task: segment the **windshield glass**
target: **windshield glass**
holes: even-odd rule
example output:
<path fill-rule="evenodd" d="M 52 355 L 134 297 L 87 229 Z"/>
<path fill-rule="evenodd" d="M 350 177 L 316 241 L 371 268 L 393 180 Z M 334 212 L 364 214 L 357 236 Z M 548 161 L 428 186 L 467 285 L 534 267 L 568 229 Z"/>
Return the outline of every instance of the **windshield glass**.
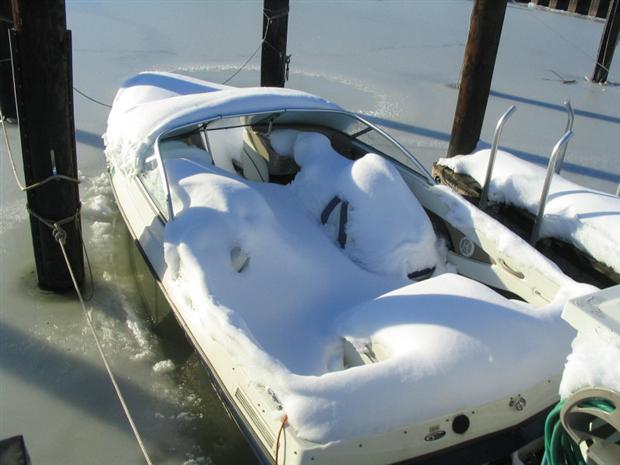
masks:
<path fill-rule="evenodd" d="M 346 112 L 318 110 L 287 110 L 285 111 L 242 116 L 226 117 L 209 123 L 206 127 L 207 136 L 212 131 L 232 130 L 236 128 L 251 127 L 256 133 L 269 137 L 272 131 L 283 129 L 321 133 L 328 137 L 334 149 L 347 158 L 356 159 L 372 152 L 389 158 L 410 169 L 430 182 L 430 176 L 423 166 L 409 153 L 401 146 L 379 129 L 374 127 L 355 115 Z M 214 134 L 208 140 L 216 140 Z M 227 142 L 231 139 L 226 136 Z"/>

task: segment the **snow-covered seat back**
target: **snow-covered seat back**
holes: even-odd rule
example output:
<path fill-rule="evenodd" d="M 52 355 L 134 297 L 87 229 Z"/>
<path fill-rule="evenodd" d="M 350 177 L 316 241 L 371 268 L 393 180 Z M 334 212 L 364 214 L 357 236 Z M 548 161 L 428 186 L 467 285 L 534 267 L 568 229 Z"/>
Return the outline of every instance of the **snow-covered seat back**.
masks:
<path fill-rule="evenodd" d="M 322 134 L 306 132 L 298 134 L 294 147 L 295 160 L 301 168 L 291 187 L 311 216 L 323 223 L 326 232 L 356 264 L 374 273 L 421 279 L 443 270 L 444 261 L 439 251 L 438 242 L 431 223 L 423 208 L 409 189 L 395 168 L 381 156 L 370 153 L 355 161 L 348 160 L 333 149 L 328 138 Z"/>

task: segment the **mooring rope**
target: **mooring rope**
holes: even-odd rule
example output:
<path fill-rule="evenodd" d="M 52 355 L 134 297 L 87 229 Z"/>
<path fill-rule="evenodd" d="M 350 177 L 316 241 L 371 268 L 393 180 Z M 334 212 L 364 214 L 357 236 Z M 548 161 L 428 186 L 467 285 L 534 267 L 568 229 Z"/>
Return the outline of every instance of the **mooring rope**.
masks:
<path fill-rule="evenodd" d="M 254 51 L 234 73 L 220 84 L 226 84 L 242 71 L 256 55 L 261 48 L 263 44 L 266 44 L 275 50 L 279 52 L 272 44 L 267 41 L 267 37 L 272 21 L 281 17 L 288 16 L 288 10 L 279 14 L 270 17 L 264 9 L 263 14 L 267 21 L 267 25 L 264 32 L 263 36 L 258 45 Z M 290 63 L 290 54 L 287 58 L 287 79 L 288 77 L 288 63 Z"/>
<path fill-rule="evenodd" d="M 281 424 L 278 431 L 277 436 L 275 448 L 275 465 L 279 465 L 279 453 L 281 442 L 282 433 L 283 433 L 286 425 L 288 421 L 288 416 L 289 415 L 285 414 L 281 417 Z"/>
<path fill-rule="evenodd" d="M 113 373 L 96 332 L 94 326 L 90 313 L 87 309 L 72 268 L 65 248 L 67 233 L 58 222 L 52 223 L 52 235 L 59 245 L 69 273 L 83 312 L 101 358 L 114 389 L 142 453 L 146 463 L 149 465 L 153 464 L 147 452 L 142 439 Z"/>
<path fill-rule="evenodd" d="M 53 180 L 63 180 L 79 184 L 80 182 L 78 179 L 64 175 L 55 172 L 55 166 L 52 167 L 53 171 L 52 175 L 40 181 L 27 186 L 24 186 L 21 182 L 18 175 L 9 140 L 4 117 L 0 109 L 0 121 L 2 125 L 5 143 L 9 159 L 14 177 L 19 188 L 23 193 L 37 188 Z M 55 165 L 54 158 L 54 152 L 52 149 L 51 153 L 53 165 Z"/>
<path fill-rule="evenodd" d="M 543 20 L 542 15 L 538 15 L 536 9 L 523 8 L 529 10 L 530 17 L 533 18 L 540 23 L 547 29 L 555 34 L 561 39 L 578 51 L 583 55 L 593 61 L 597 65 L 604 69 L 609 73 L 609 69 L 598 61 L 598 57 L 594 57 L 591 53 L 585 50 L 579 45 L 573 41 Z M 609 36 L 605 45 L 605 55 L 610 45 L 610 37 Z"/>
<path fill-rule="evenodd" d="M 84 92 L 73 86 L 73 90 L 85 98 L 95 103 L 107 108 L 112 108 L 112 105 L 105 103 L 90 96 Z"/>
<path fill-rule="evenodd" d="M 2 126 L 3 130 L 4 138 L 6 147 L 9 159 L 12 169 L 15 180 L 20 190 L 20 191 L 24 192 L 26 189 L 22 184 L 17 173 L 17 172 L 12 154 L 12 151 L 5 124 L 5 119 L 1 109 L 0 110 L 0 122 Z"/>
<path fill-rule="evenodd" d="M 147 465 L 153 465 L 144 445 L 143 441 L 112 371 L 97 334 L 90 314 L 86 306 L 65 248 L 67 233 L 61 226 L 76 220 L 80 216 L 81 204 L 73 214 L 60 220 L 51 220 L 40 215 L 34 211 L 27 205 L 25 210 L 33 217 L 52 230 L 52 235 L 59 245 L 73 285 L 88 326 L 95 342 L 98 351 L 113 387 L 138 444 Z M 22 184 L 17 173 L 6 128 L 3 114 L 0 109 L 0 123 L 2 124 L 7 152 L 18 188 L 23 192 L 39 187 L 53 179 L 56 179 L 79 183 L 79 180 L 64 175 L 60 175 L 55 172 L 55 167 L 52 175 L 44 180 L 28 186 Z M 92 271 L 86 249 L 82 239 L 80 230 L 80 240 L 87 259 L 91 282 L 91 299 L 93 287 L 92 282 Z"/>

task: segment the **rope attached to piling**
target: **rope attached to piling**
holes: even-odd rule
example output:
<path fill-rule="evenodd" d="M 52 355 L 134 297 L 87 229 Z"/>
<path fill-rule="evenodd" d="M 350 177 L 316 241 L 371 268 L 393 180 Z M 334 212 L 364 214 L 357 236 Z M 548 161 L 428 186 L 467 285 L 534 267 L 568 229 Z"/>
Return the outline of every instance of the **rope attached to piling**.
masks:
<path fill-rule="evenodd" d="M 90 96 L 84 92 L 75 87 L 72 89 L 80 95 L 94 103 L 107 108 L 112 108 L 112 105 L 103 102 Z"/>
<path fill-rule="evenodd" d="M 81 210 L 81 204 L 72 215 L 58 220 L 53 220 L 42 216 L 34 211 L 27 205 L 26 209 L 29 214 L 50 229 L 53 237 L 59 246 L 82 310 L 98 351 L 113 387 L 132 430 L 147 465 L 153 465 L 144 445 L 143 441 L 116 380 L 98 337 L 90 314 L 86 306 L 65 248 L 67 233 L 62 226 L 77 220 Z M 52 175 L 42 181 L 26 186 L 22 184 L 17 173 L 5 124 L 4 117 L 0 109 L 0 122 L 3 128 L 5 142 L 8 155 L 16 182 L 20 190 L 24 192 L 37 188 L 52 180 L 60 180 L 79 183 L 78 179 L 56 173 L 55 165 L 52 170 Z M 88 255 L 86 255 L 90 274 L 92 279 L 92 272 Z M 52 150 L 52 166 L 55 164 Z M 82 247 L 86 250 L 82 241 Z"/>
<path fill-rule="evenodd" d="M 144 445 L 143 441 L 116 380 L 95 330 L 91 315 L 87 309 L 65 249 L 65 245 L 67 236 L 66 232 L 58 222 L 52 223 L 52 235 L 59 245 L 83 312 L 89 328 L 95 342 L 98 351 L 114 389 L 142 453 L 146 463 L 149 465 L 153 465 Z"/>
<path fill-rule="evenodd" d="M 263 45 L 263 43 L 278 51 L 272 44 L 267 41 L 267 36 L 271 25 L 274 20 L 288 15 L 288 10 L 287 10 L 276 15 L 271 16 L 266 12 L 270 10 L 264 10 L 263 13 L 264 16 L 267 20 L 267 25 L 264 32 L 263 36 L 258 45 L 254 51 L 234 73 L 220 84 L 226 84 L 230 81 L 243 70 L 256 55 Z M 287 65 L 286 78 L 288 81 L 288 67 L 290 63 L 291 55 L 287 55 Z"/>

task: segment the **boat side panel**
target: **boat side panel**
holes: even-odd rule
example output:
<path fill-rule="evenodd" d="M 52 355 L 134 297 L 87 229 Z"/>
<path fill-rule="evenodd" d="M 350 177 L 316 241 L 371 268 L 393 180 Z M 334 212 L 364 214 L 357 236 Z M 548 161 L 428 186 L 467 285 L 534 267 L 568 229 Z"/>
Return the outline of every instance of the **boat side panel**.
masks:
<path fill-rule="evenodd" d="M 254 432 L 231 393 L 235 390 L 228 390 L 203 348 L 198 342 L 161 281 L 160 274 L 164 274 L 165 268 L 155 265 L 153 258 L 157 261 L 158 255 L 153 244 L 153 238 L 162 237 L 158 247 L 163 251 L 163 224 L 141 193 L 134 180 L 128 180 L 125 176 L 117 174 L 110 177 L 115 199 L 134 242 L 173 312 L 175 317 L 192 345 L 198 353 L 206 369 L 207 374 L 216 393 L 246 439 L 262 465 L 272 465 L 274 462 L 270 452 Z M 162 231 L 153 232 L 148 230 L 154 226 Z M 123 184 L 134 183 L 133 189 Z M 153 214 L 149 220 L 149 212 Z M 133 192 L 134 196 L 129 195 Z"/>
<path fill-rule="evenodd" d="M 485 252 L 490 258 L 491 263 L 486 263 L 468 258 L 457 253 L 450 253 L 448 258 L 450 262 L 456 265 L 459 273 L 490 286 L 515 293 L 532 305 L 539 306 L 549 303 L 557 293 L 561 286 L 562 274 L 558 271 L 556 275 L 545 274 L 533 266 L 523 270 L 508 253 L 500 251 L 498 247 L 498 240 L 482 228 L 474 226 L 460 231 Z M 446 221 L 450 213 L 447 206 L 432 192 L 430 187 L 424 183 L 420 182 L 419 178 L 401 167 L 397 167 L 406 182 L 414 194 L 424 207 L 437 215 Z"/>

